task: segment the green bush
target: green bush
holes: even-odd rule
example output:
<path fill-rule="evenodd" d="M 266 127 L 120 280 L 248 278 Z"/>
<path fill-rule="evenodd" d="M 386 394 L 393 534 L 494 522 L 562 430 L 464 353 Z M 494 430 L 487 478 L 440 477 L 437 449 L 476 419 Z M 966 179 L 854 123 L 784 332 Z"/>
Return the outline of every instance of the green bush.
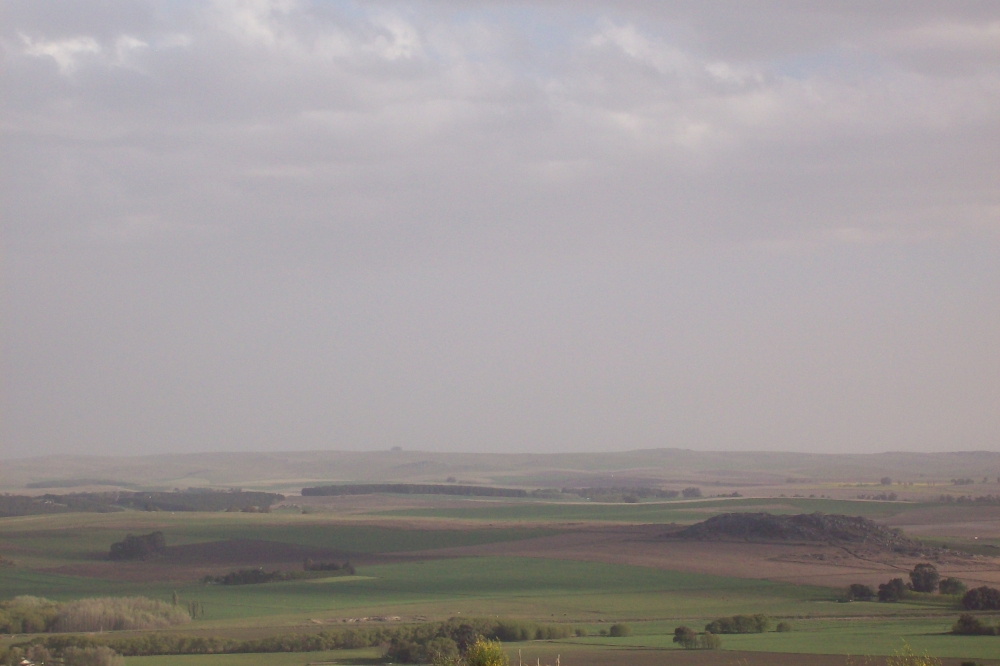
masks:
<path fill-rule="evenodd" d="M 904 598 L 906 591 L 906 587 L 901 578 L 895 578 L 884 584 L 879 584 L 877 597 L 880 602 L 898 602 Z"/>
<path fill-rule="evenodd" d="M 960 635 L 996 635 L 1000 632 L 1000 628 L 987 625 L 973 615 L 967 613 L 961 615 L 952 628 L 952 633 Z"/>
<path fill-rule="evenodd" d="M 609 630 L 609 635 L 612 637 L 626 637 L 632 635 L 632 630 L 628 625 L 619 623 L 611 626 Z"/>
<path fill-rule="evenodd" d="M 768 617 L 762 614 L 756 614 L 754 615 L 739 615 L 723 618 L 719 618 L 705 626 L 705 631 L 714 634 L 735 634 L 764 633 L 770 628 L 770 621 Z"/>
<path fill-rule="evenodd" d="M 847 594 L 847 598 L 852 601 L 869 601 L 876 596 L 874 591 L 870 586 L 862 584 L 851 584 L 848 589 Z"/>
<path fill-rule="evenodd" d="M 986 586 L 982 586 L 968 591 L 963 597 L 962 602 L 963 607 L 967 610 L 1000 610 L 1000 590 Z"/>
<path fill-rule="evenodd" d="M 783 621 L 778 623 L 776 627 L 776 631 L 781 633 L 793 631 L 792 626 L 788 621 Z"/>
<path fill-rule="evenodd" d="M 940 594 L 960 596 L 963 595 L 967 592 L 967 587 L 960 579 L 953 577 L 948 577 L 940 581 L 938 587 Z"/>
<path fill-rule="evenodd" d="M 680 626 L 675 629 L 674 633 L 673 642 L 678 644 L 687 649 L 695 649 L 698 645 L 698 635 L 692 628 L 685 626 Z"/>
<path fill-rule="evenodd" d="M 479 638 L 473 644 L 468 647 L 464 656 L 467 666 L 509 666 L 509 660 L 506 654 L 502 649 L 500 642 Z"/>
<path fill-rule="evenodd" d="M 63 652 L 63 663 L 67 666 L 125 666 L 124 659 L 111 649 L 102 646 L 93 648 L 69 648 Z"/>
<path fill-rule="evenodd" d="M 701 649 L 715 650 L 721 648 L 721 641 L 720 637 L 710 632 L 706 632 L 698 637 L 698 647 Z"/>

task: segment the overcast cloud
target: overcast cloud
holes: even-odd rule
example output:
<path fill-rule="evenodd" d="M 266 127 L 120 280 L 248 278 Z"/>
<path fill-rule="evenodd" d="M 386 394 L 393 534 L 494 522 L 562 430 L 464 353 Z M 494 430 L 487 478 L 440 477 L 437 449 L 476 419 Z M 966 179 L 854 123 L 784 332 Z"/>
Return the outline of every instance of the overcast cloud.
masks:
<path fill-rule="evenodd" d="M 0 232 L 2 271 L 2 455 L 400 447 L 441 450 L 558 451 L 660 447 L 847 451 L 1000 449 L 1000 5 L 996 2 L 703 1 L 351 2 L 313 0 L 117 1 L 3 0 L 0 4 Z"/>

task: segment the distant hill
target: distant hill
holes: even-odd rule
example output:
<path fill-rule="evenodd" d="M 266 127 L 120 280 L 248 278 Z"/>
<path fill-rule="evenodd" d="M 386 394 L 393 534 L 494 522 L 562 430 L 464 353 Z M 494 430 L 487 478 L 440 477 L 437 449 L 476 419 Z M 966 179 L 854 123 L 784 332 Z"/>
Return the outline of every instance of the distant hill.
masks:
<path fill-rule="evenodd" d="M 839 481 L 876 482 L 883 476 L 906 480 L 937 479 L 946 484 L 951 477 L 1000 477 L 1000 452 L 850 454 L 846 455 L 769 452 L 702 452 L 679 449 L 653 449 L 621 452 L 554 454 L 447 453 L 396 450 L 369 452 L 338 451 L 176 454 L 127 457 L 59 456 L 6 460 L 0 466 L 0 490 L 7 492 L 84 479 L 112 479 L 147 490 L 169 490 L 192 487 L 241 487 L 296 494 L 303 486 L 370 483 L 443 483 L 450 477 L 464 485 L 485 484 L 524 488 L 599 487 L 647 487 L 714 482 L 737 484 L 783 483 L 788 478 L 812 481 Z"/>
<path fill-rule="evenodd" d="M 905 552 L 917 551 L 921 548 L 918 543 L 904 536 L 901 531 L 885 527 L 862 517 L 817 513 L 793 515 L 773 515 L 769 513 L 727 513 L 718 515 L 669 535 L 672 538 L 707 540 L 781 541 L 850 544 L 863 545 L 875 549 Z"/>

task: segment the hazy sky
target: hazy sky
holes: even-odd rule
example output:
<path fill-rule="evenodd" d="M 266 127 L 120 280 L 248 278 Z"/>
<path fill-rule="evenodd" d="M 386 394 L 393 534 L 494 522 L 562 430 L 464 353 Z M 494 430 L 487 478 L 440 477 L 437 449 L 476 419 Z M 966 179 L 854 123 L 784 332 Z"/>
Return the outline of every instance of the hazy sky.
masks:
<path fill-rule="evenodd" d="M 564 451 L 661 447 L 846 451 L 1000 449 L 1000 2 L 980 1 L 663 0 L 393 3 L 292 0 L 142 1 L 0 0 L 0 260 L 2 264 L 2 455 L 406 447 L 474 451 Z"/>

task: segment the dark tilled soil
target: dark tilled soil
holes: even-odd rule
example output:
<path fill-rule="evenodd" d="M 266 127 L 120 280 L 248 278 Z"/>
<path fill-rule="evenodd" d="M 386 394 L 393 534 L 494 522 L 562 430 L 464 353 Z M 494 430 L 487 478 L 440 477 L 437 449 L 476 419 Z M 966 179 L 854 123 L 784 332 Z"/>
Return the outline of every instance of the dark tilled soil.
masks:
<path fill-rule="evenodd" d="M 211 566 L 259 566 L 265 563 L 301 563 L 304 559 L 309 558 L 315 561 L 333 561 L 340 562 L 361 556 L 350 552 L 280 542 L 257 540 L 235 539 L 166 547 L 160 559 L 165 564 Z"/>

